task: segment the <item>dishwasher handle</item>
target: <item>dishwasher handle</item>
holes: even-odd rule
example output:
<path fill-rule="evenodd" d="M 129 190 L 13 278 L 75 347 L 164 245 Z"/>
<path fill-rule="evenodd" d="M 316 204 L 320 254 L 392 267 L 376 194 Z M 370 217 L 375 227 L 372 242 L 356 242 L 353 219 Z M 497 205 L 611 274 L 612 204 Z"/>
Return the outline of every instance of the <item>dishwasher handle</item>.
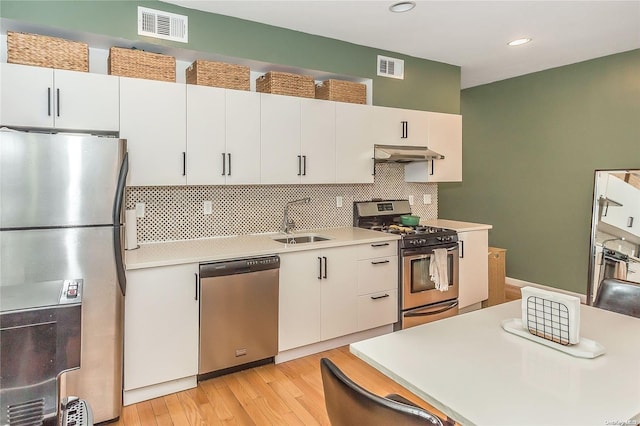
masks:
<path fill-rule="evenodd" d="M 256 272 L 265 270 L 276 269 L 280 268 L 280 258 L 276 255 L 261 257 L 251 258 L 200 264 L 200 279 L 207 278 Z"/>

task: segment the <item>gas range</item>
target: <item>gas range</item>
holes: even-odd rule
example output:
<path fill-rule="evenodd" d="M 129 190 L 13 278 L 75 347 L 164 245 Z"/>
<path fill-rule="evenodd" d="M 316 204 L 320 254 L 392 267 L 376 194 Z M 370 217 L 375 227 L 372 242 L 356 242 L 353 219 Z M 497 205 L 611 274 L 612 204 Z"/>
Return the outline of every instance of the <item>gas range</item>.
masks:
<path fill-rule="evenodd" d="M 408 200 L 373 200 L 375 201 L 354 202 L 354 226 L 399 235 L 403 238 L 399 241 L 399 248 L 411 248 L 437 246 L 446 243 L 456 243 L 458 239 L 456 231 L 449 229 L 422 225 L 414 226 L 401 225 L 400 216 L 412 214 Z"/>

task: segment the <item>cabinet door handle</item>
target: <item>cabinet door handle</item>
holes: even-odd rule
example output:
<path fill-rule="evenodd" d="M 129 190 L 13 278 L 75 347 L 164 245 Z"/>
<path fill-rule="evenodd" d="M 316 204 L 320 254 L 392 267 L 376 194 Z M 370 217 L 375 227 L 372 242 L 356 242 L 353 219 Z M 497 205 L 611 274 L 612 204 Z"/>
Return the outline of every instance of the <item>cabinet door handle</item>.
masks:
<path fill-rule="evenodd" d="M 301 175 L 306 176 L 306 155 L 304 155 L 302 156 L 303 160 L 303 174 Z"/>
<path fill-rule="evenodd" d="M 59 118 L 60 116 L 60 88 L 56 89 L 56 105 L 57 111 L 56 113 Z"/>
<path fill-rule="evenodd" d="M 386 260 L 382 261 L 372 261 L 371 264 L 373 265 L 386 264 L 391 262 L 389 260 Z"/>
<path fill-rule="evenodd" d="M 318 261 L 319 269 L 318 277 L 317 277 L 319 280 L 322 279 L 322 258 L 320 257 L 318 257 Z"/>
<path fill-rule="evenodd" d="M 460 251 L 459 258 L 464 258 L 464 241 L 460 240 L 458 242 L 460 247 Z"/>
<path fill-rule="evenodd" d="M 371 296 L 372 301 L 373 300 L 376 300 L 384 298 L 390 297 L 389 294 L 383 294 L 385 295 L 377 296 Z"/>
<path fill-rule="evenodd" d="M 371 247 L 378 247 L 389 246 L 389 243 L 380 243 L 376 244 L 371 244 Z"/>
<path fill-rule="evenodd" d="M 402 132 L 401 139 L 405 139 L 408 138 L 408 121 L 401 121 L 402 127 Z"/>
<path fill-rule="evenodd" d="M 376 175 L 376 171 L 375 169 L 376 163 L 375 158 L 372 158 L 373 171 L 372 174 L 374 176 Z"/>
<path fill-rule="evenodd" d="M 194 273 L 195 279 L 195 300 L 197 301 L 199 297 L 199 290 L 198 292 L 199 288 L 198 275 L 197 273 Z"/>
<path fill-rule="evenodd" d="M 633 227 L 634 217 L 628 217 L 627 223 L 627 227 Z"/>
<path fill-rule="evenodd" d="M 298 161 L 298 174 L 296 175 L 301 176 L 302 174 L 301 157 L 301 156 L 302 155 L 298 155 L 297 157 Z"/>
<path fill-rule="evenodd" d="M 183 169 L 182 176 L 186 176 L 186 152 L 182 152 L 182 161 Z"/>
<path fill-rule="evenodd" d="M 232 172 L 231 171 L 231 163 L 232 165 L 231 157 L 231 153 L 229 153 L 227 154 L 228 158 L 228 176 L 231 176 Z"/>
<path fill-rule="evenodd" d="M 51 96 L 51 89 L 49 86 L 47 89 L 47 104 L 48 116 L 51 116 L 51 101 L 52 103 Z"/>
<path fill-rule="evenodd" d="M 324 273 L 323 278 L 326 279 L 327 279 L 327 257 L 323 256 L 324 264 Z"/>
<path fill-rule="evenodd" d="M 226 154 L 224 153 L 222 153 L 222 166 L 223 164 L 222 176 L 225 176 L 226 174 Z"/>
<path fill-rule="evenodd" d="M 434 161 L 432 158 L 431 163 L 431 168 L 430 175 L 433 175 L 434 173 Z"/>

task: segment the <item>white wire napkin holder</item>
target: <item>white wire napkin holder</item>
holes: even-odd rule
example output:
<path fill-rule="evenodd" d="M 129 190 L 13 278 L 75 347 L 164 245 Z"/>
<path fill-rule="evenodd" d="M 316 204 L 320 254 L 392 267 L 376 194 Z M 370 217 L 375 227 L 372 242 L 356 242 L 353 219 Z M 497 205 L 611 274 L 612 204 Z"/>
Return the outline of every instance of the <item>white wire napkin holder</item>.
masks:
<path fill-rule="evenodd" d="M 587 358 L 594 358 L 604 354 L 605 348 L 597 342 L 583 337 L 579 337 L 580 311 L 580 302 L 578 298 L 531 287 L 523 287 L 522 292 L 522 318 L 515 318 L 502 321 L 502 327 L 505 331 L 576 357 Z"/>

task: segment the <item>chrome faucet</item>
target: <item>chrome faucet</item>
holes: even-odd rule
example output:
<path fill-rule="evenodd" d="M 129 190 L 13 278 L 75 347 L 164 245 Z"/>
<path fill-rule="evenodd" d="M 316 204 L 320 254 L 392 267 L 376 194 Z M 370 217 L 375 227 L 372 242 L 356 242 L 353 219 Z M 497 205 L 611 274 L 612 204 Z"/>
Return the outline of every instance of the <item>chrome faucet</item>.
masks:
<path fill-rule="evenodd" d="M 605 240 L 601 243 L 603 249 L 606 248 L 606 244 L 607 242 L 616 241 L 625 241 L 625 237 L 619 237 L 617 238 L 613 238 Z"/>
<path fill-rule="evenodd" d="M 311 198 L 307 197 L 305 198 L 291 201 L 286 203 L 284 210 L 282 225 L 282 233 L 288 234 L 295 226 L 295 222 L 289 218 L 289 206 L 296 204 L 308 204 Z"/>

